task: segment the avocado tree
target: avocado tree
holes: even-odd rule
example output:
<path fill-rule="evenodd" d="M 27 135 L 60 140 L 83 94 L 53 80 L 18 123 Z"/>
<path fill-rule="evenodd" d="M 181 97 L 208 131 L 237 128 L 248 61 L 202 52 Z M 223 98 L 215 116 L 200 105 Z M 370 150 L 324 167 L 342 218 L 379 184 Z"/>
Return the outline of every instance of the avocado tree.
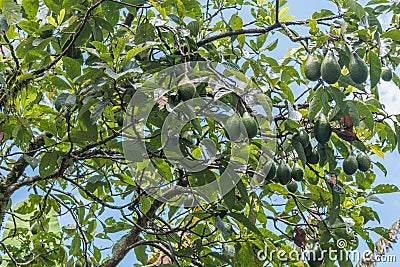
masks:
<path fill-rule="evenodd" d="M 379 214 L 368 205 L 372 201 L 381 202 L 377 194 L 399 192 L 395 185 L 375 183 L 376 176 L 387 174 L 385 166 L 376 160 L 389 151 L 400 150 L 400 115 L 388 113 L 380 100 L 380 88 L 388 81 L 400 86 L 400 80 L 395 71 L 399 63 L 400 37 L 399 2 L 387 0 L 330 0 L 333 10 L 316 10 L 308 20 L 297 20 L 291 14 L 288 1 L 277 1 L 115 0 L 77 1 L 72 0 L 2 0 L 0 8 L 1 59 L 0 70 L 0 137 L 1 151 L 0 180 L 1 266 L 112 266 L 132 264 L 151 266 L 266 266 L 322 266 L 353 266 L 348 257 L 324 257 L 321 252 L 355 250 L 364 242 L 373 253 L 377 248 L 369 235 L 373 232 L 381 236 L 380 243 L 392 242 L 395 237 L 393 231 L 380 227 L 370 227 L 369 222 L 380 221 Z M 270 55 L 288 45 L 292 48 L 282 59 Z M 306 251 L 321 257 L 308 258 L 288 256 Z M 387 25 L 381 24 L 380 17 L 383 13 L 390 18 Z"/>

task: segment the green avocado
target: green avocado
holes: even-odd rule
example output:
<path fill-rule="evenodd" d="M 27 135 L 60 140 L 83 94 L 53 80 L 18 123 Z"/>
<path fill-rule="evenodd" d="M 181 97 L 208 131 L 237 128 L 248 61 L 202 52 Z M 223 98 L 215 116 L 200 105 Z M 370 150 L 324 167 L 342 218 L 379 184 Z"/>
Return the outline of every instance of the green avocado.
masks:
<path fill-rule="evenodd" d="M 230 116 L 226 122 L 225 127 L 228 137 L 231 141 L 235 141 L 236 140 L 240 137 L 241 131 L 241 126 L 240 128 L 241 122 L 240 118 L 238 115 L 234 114 L 231 116 Z"/>
<path fill-rule="evenodd" d="M 317 246 L 310 250 L 307 256 L 308 260 L 308 263 L 310 267 L 318 267 L 322 265 L 323 263 L 322 251 L 320 247 Z"/>
<path fill-rule="evenodd" d="M 195 96 L 196 90 L 195 86 L 193 84 L 187 83 L 189 84 L 185 84 L 179 87 L 178 92 L 179 98 L 184 101 L 190 100 L 191 99 Z"/>
<path fill-rule="evenodd" d="M 295 162 L 291 171 L 291 177 L 296 181 L 302 181 L 304 177 L 304 171 L 302 167 L 296 162 L 296 164 Z"/>
<path fill-rule="evenodd" d="M 359 84 L 363 83 L 367 80 L 368 74 L 368 68 L 364 60 L 360 58 L 358 54 L 355 52 L 353 52 L 350 58 L 349 67 L 349 71 L 351 79 L 357 84 Z"/>
<path fill-rule="evenodd" d="M 330 84 L 332 84 L 336 83 L 339 79 L 341 75 L 341 68 L 332 50 L 329 50 L 325 56 L 325 57 L 321 65 L 321 71 L 322 79 L 326 82 Z"/>
<path fill-rule="evenodd" d="M 298 132 L 300 133 L 295 133 L 292 138 L 292 140 L 296 140 L 300 142 L 304 149 L 306 147 L 310 144 L 309 136 L 306 130 L 304 129 L 302 129 Z"/>
<path fill-rule="evenodd" d="M 32 234 L 35 235 L 38 233 L 39 227 L 37 223 L 35 223 L 31 226 L 31 230 L 30 228 Z"/>
<path fill-rule="evenodd" d="M 343 168 L 344 172 L 348 175 L 352 175 L 357 171 L 358 167 L 358 162 L 356 156 L 352 153 L 350 153 L 348 157 L 343 161 Z"/>
<path fill-rule="evenodd" d="M 283 185 L 285 185 L 289 183 L 291 179 L 291 170 L 288 164 L 283 160 L 281 160 L 276 173 L 276 176 L 279 182 Z"/>
<path fill-rule="evenodd" d="M 307 79 L 308 79 L 311 81 L 315 81 L 319 79 L 321 75 L 321 65 L 322 63 L 318 56 L 313 54 L 309 54 L 304 64 L 304 73 Z"/>
<path fill-rule="evenodd" d="M 385 66 L 385 67 L 382 68 L 381 75 L 382 80 L 387 81 L 391 81 L 392 79 L 392 73 L 391 69 Z"/>
<path fill-rule="evenodd" d="M 294 193 L 296 192 L 298 188 L 298 183 L 297 185 L 296 181 L 293 181 L 293 180 L 286 185 L 286 186 L 289 192 Z"/>
<path fill-rule="evenodd" d="M 264 172 L 266 175 L 266 180 L 271 181 L 275 178 L 276 174 L 276 166 L 273 160 L 271 159 L 269 159 L 266 163 L 263 168 Z"/>
<path fill-rule="evenodd" d="M 365 153 L 364 152 L 360 152 L 357 156 L 356 158 L 358 163 L 358 169 L 363 172 L 365 172 L 369 170 L 371 166 L 371 160 L 369 156 Z"/>
<path fill-rule="evenodd" d="M 317 149 L 313 148 L 311 153 L 310 156 L 306 157 L 307 162 L 310 164 L 317 164 L 319 161 L 319 154 L 317 150 Z"/>
<path fill-rule="evenodd" d="M 258 131 L 258 126 L 257 122 L 248 112 L 244 112 L 243 116 L 242 117 L 242 121 L 247 133 L 249 138 L 252 138 L 257 135 Z"/>
<path fill-rule="evenodd" d="M 75 267 L 82 267 L 83 265 L 80 261 L 76 261 L 75 263 Z"/>
<path fill-rule="evenodd" d="M 46 39 L 52 36 L 53 34 L 53 30 L 49 29 L 50 30 L 45 30 L 40 32 L 40 34 L 39 34 L 42 39 Z"/>
<path fill-rule="evenodd" d="M 332 129 L 327 119 L 323 113 L 320 113 L 320 114 L 314 126 L 314 135 L 317 141 L 322 144 L 327 143 L 330 139 L 332 133 Z"/>
<path fill-rule="evenodd" d="M 304 147 L 304 152 L 306 156 L 307 157 L 309 157 L 312 153 L 312 149 L 313 151 L 312 147 L 311 142 L 308 146 Z"/>

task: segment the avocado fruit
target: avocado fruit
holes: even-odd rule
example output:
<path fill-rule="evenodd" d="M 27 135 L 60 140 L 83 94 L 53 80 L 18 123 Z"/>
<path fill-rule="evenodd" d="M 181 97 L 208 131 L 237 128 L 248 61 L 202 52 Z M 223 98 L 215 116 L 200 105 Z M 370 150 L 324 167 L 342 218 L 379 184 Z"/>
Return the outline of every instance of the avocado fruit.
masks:
<path fill-rule="evenodd" d="M 387 81 L 391 81 L 392 79 L 392 72 L 390 68 L 385 66 L 385 67 L 382 68 L 381 75 L 382 80 Z"/>
<path fill-rule="evenodd" d="M 349 68 L 348 68 L 351 79 L 357 84 L 361 84 L 365 82 L 367 80 L 368 74 L 368 69 L 367 65 L 364 60 L 360 58 L 358 54 L 354 51 L 351 55 L 349 64 Z"/>
<path fill-rule="evenodd" d="M 228 138 L 232 141 L 234 141 L 238 139 L 240 137 L 241 133 L 241 120 L 239 116 L 235 114 L 231 115 L 226 122 L 225 127 Z"/>
<path fill-rule="evenodd" d="M 313 149 L 311 144 L 307 145 L 309 146 L 304 147 L 304 152 L 306 156 L 307 157 L 311 156 Z"/>
<path fill-rule="evenodd" d="M 307 256 L 307 260 L 310 267 L 318 267 L 322 265 L 323 263 L 322 251 L 320 247 L 318 245 L 311 250 L 309 252 Z"/>
<path fill-rule="evenodd" d="M 252 138 L 256 136 L 258 132 L 258 126 L 257 122 L 248 112 L 244 112 L 243 116 L 242 117 L 242 121 L 247 133 L 247 134 L 249 138 Z"/>
<path fill-rule="evenodd" d="M 266 175 L 266 180 L 271 181 L 275 178 L 276 174 L 276 166 L 273 160 L 271 159 L 269 159 L 266 163 L 263 168 L 263 170 Z"/>
<path fill-rule="evenodd" d="M 291 177 L 296 181 L 302 181 L 304 177 L 304 171 L 302 167 L 296 162 L 293 166 L 291 172 Z"/>
<path fill-rule="evenodd" d="M 283 185 L 285 185 L 289 183 L 291 179 L 291 170 L 288 164 L 283 160 L 281 160 L 279 165 L 277 169 L 276 176 L 277 180 Z"/>
<path fill-rule="evenodd" d="M 179 87 L 178 91 L 178 95 L 181 100 L 186 101 L 191 99 L 195 96 L 196 92 L 196 89 L 193 84 L 187 83 L 189 84 L 185 84 Z"/>
<path fill-rule="evenodd" d="M 371 160 L 369 156 L 365 153 L 364 152 L 360 152 L 357 156 L 356 158 L 358 165 L 358 169 L 363 172 L 365 172 L 369 170 L 371 166 Z"/>
<path fill-rule="evenodd" d="M 321 76 L 321 65 L 322 63 L 318 56 L 313 54 L 309 54 L 304 64 L 304 73 L 307 79 L 311 81 L 317 81 Z"/>
<path fill-rule="evenodd" d="M 34 223 L 31 227 L 31 229 L 30 230 L 33 235 L 36 235 L 38 233 L 39 227 L 37 223 Z"/>
<path fill-rule="evenodd" d="M 348 157 L 343 161 L 343 171 L 348 175 L 352 175 L 357 171 L 358 167 L 358 162 L 356 156 L 352 153 L 350 153 Z"/>
<path fill-rule="evenodd" d="M 306 156 L 307 163 L 312 164 L 317 164 L 319 161 L 319 155 L 318 150 L 314 148 L 311 153 L 310 156 Z"/>
<path fill-rule="evenodd" d="M 320 113 L 320 114 L 314 126 L 314 135 L 316 139 L 319 143 L 323 144 L 327 143 L 330 139 L 332 133 L 332 129 L 327 119 L 323 113 Z"/>
<path fill-rule="evenodd" d="M 295 140 L 300 142 L 304 149 L 306 147 L 310 144 L 309 136 L 306 130 L 305 129 L 301 129 L 299 132 L 294 134 L 292 138 L 292 140 Z"/>
<path fill-rule="evenodd" d="M 330 84 L 332 84 L 336 83 L 339 79 L 341 75 L 341 68 L 332 50 L 329 50 L 325 56 L 325 57 L 321 65 L 321 73 L 322 79 L 326 82 Z"/>
<path fill-rule="evenodd" d="M 293 181 L 293 180 L 286 185 L 286 186 L 289 192 L 294 193 L 297 191 L 298 187 L 297 183 L 295 182 L 297 181 Z"/>

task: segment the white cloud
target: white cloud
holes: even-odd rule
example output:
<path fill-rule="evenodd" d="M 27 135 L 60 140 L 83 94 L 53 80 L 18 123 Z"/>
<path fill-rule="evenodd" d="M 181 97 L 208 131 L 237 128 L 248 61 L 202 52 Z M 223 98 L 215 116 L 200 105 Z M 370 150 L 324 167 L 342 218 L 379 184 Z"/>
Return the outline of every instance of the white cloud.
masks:
<path fill-rule="evenodd" d="M 382 81 L 378 88 L 380 97 L 380 102 L 385 105 L 386 109 L 386 111 L 390 114 L 400 114 L 400 89 L 392 82 L 386 82 Z"/>

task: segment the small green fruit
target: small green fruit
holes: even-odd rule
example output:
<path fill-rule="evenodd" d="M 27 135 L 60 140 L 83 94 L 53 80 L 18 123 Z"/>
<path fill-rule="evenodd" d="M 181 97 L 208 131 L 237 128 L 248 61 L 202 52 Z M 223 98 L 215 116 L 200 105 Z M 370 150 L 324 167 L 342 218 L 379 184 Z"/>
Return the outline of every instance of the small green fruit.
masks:
<path fill-rule="evenodd" d="M 308 259 L 308 263 L 310 266 L 311 267 L 318 267 L 322 265 L 323 263 L 322 251 L 320 247 L 319 246 L 315 246 L 311 251 L 310 250 L 307 257 Z"/>
<path fill-rule="evenodd" d="M 319 79 L 321 75 L 321 66 L 322 62 L 321 61 L 317 55 L 309 54 L 304 64 L 304 73 L 308 80 L 315 81 Z"/>
<path fill-rule="evenodd" d="M 318 149 L 313 148 L 315 149 L 312 149 L 311 155 L 307 157 L 306 158 L 308 163 L 311 164 L 317 164 L 319 161 L 319 154 L 317 150 Z"/>
<path fill-rule="evenodd" d="M 353 52 L 350 58 L 349 67 L 349 71 L 351 79 L 357 84 L 359 84 L 363 83 L 367 80 L 368 74 L 368 68 L 364 60 L 360 58 L 358 54 L 355 52 Z"/>
<path fill-rule="evenodd" d="M 326 55 L 321 65 L 321 73 L 322 79 L 326 82 L 330 84 L 332 84 L 336 83 L 339 79 L 341 75 L 341 68 L 332 50 L 329 50 Z"/>
<path fill-rule="evenodd" d="M 283 160 L 281 160 L 277 170 L 276 176 L 279 182 L 283 185 L 285 185 L 289 183 L 291 179 L 291 170 L 288 164 Z"/>
<path fill-rule="evenodd" d="M 332 128 L 327 119 L 323 113 L 320 113 L 320 114 L 314 126 L 314 135 L 317 141 L 322 144 L 326 143 L 330 140 L 332 132 Z"/>
<path fill-rule="evenodd" d="M 371 160 L 369 156 L 365 153 L 364 152 L 360 152 L 357 156 L 356 158 L 358 163 L 358 169 L 363 172 L 365 172 L 369 170 L 371 166 Z"/>
<path fill-rule="evenodd" d="M 80 261 L 76 261 L 75 263 L 75 267 L 83 267 L 83 265 Z"/>
<path fill-rule="evenodd" d="M 180 87 L 178 90 L 178 94 L 180 99 L 184 101 L 190 100 L 191 99 L 195 96 L 196 90 L 196 89 L 193 84 L 188 83 L 181 86 Z"/>
<path fill-rule="evenodd" d="M 312 154 L 312 146 L 310 143 L 308 146 L 304 147 L 304 152 L 307 158 L 308 157 Z"/>
<path fill-rule="evenodd" d="M 35 235 L 38 233 L 39 227 L 37 223 L 35 223 L 31 226 L 31 230 L 30 228 L 32 234 Z"/>
<path fill-rule="evenodd" d="M 51 37 L 53 34 L 53 30 L 49 29 L 50 30 L 45 30 L 40 32 L 40 36 L 42 39 L 46 39 Z"/>
<path fill-rule="evenodd" d="M 304 171 L 302 167 L 296 162 L 296 164 L 295 162 L 291 171 L 291 177 L 296 181 L 302 181 L 304 177 Z"/>
<path fill-rule="evenodd" d="M 295 133 L 292 138 L 293 140 L 297 140 L 298 141 L 302 144 L 303 148 L 307 147 L 310 143 L 309 136 L 306 130 L 304 129 L 302 129 L 298 132 L 300 133 Z"/>
<path fill-rule="evenodd" d="M 348 157 L 343 161 L 343 168 L 344 172 L 348 175 L 352 175 L 356 172 L 358 168 L 358 164 L 356 156 L 352 153 L 350 153 Z"/>
<path fill-rule="evenodd" d="M 392 73 L 391 69 L 385 66 L 385 67 L 382 68 L 381 75 L 382 80 L 387 81 L 391 81 L 392 79 Z"/>
<path fill-rule="evenodd" d="M 124 121 L 124 117 L 122 115 L 118 115 L 116 119 L 118 126 L 123 126 Z"/>
<path fill-rule="evenodd" d="M 258 125 L 256 120 L 247 112 L 245 112 L 242 117 L 242 121 L 247 133 L 249 138 L 252 138 L 257 135 L 258 131 Z"/>
<path fill-rule="evenodd" d="M 291 182 L 286 185 L 287 188 L 289 192 L 294 193 L 297 191 L 298 187 L 297 183 L 295 183 L 297 182 L 292 180 Z"/>
<path fill-rule="evenodd" d="M 271 181 L 275 178 L 276 174 L 276 166 L 273 160 L 271 159 L 269 159 L 266 163 L 263 168 L 263 170 L 266 175 L 266 180 Z"/>
<path fill-rule="evenodd" d="M 235 114 L 231 115 L 226 122 L 225 127 L 228 137 L 231 141 L 235 141 L 236 140 L 240 137 L 241 131 L 241 121 L 239 116 Z"/>

